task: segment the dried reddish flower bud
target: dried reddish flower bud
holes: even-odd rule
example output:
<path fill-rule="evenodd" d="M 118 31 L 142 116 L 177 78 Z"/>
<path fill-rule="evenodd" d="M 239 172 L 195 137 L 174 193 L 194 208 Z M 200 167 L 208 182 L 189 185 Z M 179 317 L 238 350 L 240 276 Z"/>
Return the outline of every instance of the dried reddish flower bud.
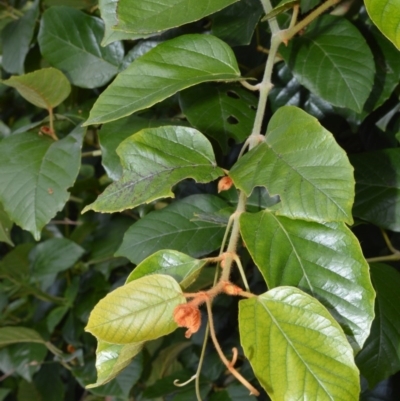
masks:
<path fill-rule="evenodd" d="M 230 189 L 232 187 L 233 183 L 232 179 L 230 177 L 226 176 L 222 178 L 221 178 L 218 183 L 218 193 L 222 191 L 226 191 Z"/>
<path fill-rule="evenodd" d="M 237 296 L 238 295 L 243 291 L 241 288 L 229 282 L 224 282 L 223 286 L 223 290 L 226 294 L 231 295 Z"/>
<path fill-rule="evenodd" d="M 175 307 L 173 314 L 174 319 L 178 326 L 188 328 L 185 334 L 185 338 L 190 338 L 192 334 L 197 332 L 199 330 L 201 323 L 201 313 L 197 306 L 190 303 L 182 304 Z"/>

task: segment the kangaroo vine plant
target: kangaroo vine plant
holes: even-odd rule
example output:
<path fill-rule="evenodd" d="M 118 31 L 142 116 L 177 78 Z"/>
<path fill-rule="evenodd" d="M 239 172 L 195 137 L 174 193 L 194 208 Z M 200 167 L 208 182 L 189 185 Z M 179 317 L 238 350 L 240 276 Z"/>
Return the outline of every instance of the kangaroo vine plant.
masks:
<path fill-rule="evenodd" d="M 79 0 L 0 1 L 2 79 L 0 89 L 0 257 L 0 400 L 167 400 L 228 401 L 257 399 L 279 401 L 310 400 L 397 400 L 400 393 L 390 378 L 400 370 L 400 276 L 397 263 L 400 259 L 400 85 L 400 5 L 394 1 L 285 0 L 271 4 L 269 0 L 170 0 L 166 2 L 142 0 Z"/>

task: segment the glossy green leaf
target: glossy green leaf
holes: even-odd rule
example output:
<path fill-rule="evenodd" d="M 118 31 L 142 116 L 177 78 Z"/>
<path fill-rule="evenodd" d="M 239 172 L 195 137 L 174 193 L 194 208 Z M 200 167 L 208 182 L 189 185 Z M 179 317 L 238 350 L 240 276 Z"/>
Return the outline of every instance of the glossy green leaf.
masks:
<path fill-rule="evenodd" d="M 356 188 L 356 195 L 354 208 L 353 210 L 354 216 L 372 223 L 380 227 L 389 229 L 398 232 L 400 231 L 400 149 L 394 148 L 353 155 L 351 157 L 351 162 L 355 168 Z"/>
<path fill-rule="evenodd" d="M 0 169 L 2 173 L 0 177 L 0 199 L 6 212 L 14 222 L 34 235 L 35 239 L 39 240 L 41 230 L 58 211 L 62 209 L 69 197 L 67 189 L 72 186 L 77 176 L 81 160 L 81 154 L 80 150 L 85 130 L 78 127 L 66 137 L 58 141 L 54 141 L 47 137 L 41 137 L 31 133 L 25 133 L 11 136 L 2 140 L 0 150 Z"/>
<path fill-rule="evenodd" d="M 250 44 L 256 26 L 263 12 L 262 2 L 250 0 L 241 0 L 222 10 L 212 16 L 212 26 L 211 33 L 223 40 L 231 46 L 241 46 Z"/>
<path fill-rule="evenodd" d="M 36 0 L 28 11 L 19 19 L 8 24 L 1 32 L 2 50 L 2 66 L 8 73 L 15 74 L 24 74 L 24 64 L 26 56 L 28 53 L 33 36 L 36 22 L 39 14 L 39 1 Z"/>
<path fill-rule="evenodd" d="M 268 20 L 288 10 L 292 9 L 295 5 L 299 4 L 299 0 L 283 0 L 269 12 L 263 17 L 262 21 Z"/>
<path fill-rule="evenodd" d="M 88 323 L 85 329 L 101 340 L 107 342 L 115 344 L 127 344 L 156 339 L 172 332 L 178 327 L 173 318 L 173 311 L 176 306 L 186 302 L 179 284 L 170 276 L 156 274 L 143 277 L 118 288 L 109 294 L 98 303 L 91 312 Z"/>
<path fill-rule="evenodd" d="M 332 16 L 324 15 L 313 22 L 307 29 L 306 33 L 290 41 L 288 47 L 281 46 L 280 51 L 285 59 L 297 80 L 309 90 L 335 106 L 346 107 L 360 113 L 373 87 L 375 68 L 372 53 L 360 32 L 346 19 Z"/>
<path fill-rule="evenodd" d="M 371 328 L 371 332 L 366 342 L 364 347 L 358 355 L 356 361 L 362 375 L 367 378 L 370 388 L 374 388 L 377 383 L 387 378 L 400 370 L 400 312 L 398 306 L 400 303 L 400 274 L 392 267 L 382 264 L 371 264 L 371 274 L 373 283 L 377 293 L 377 297 L 375 305 L 375 310 L 376 316 Z"/>
<path fill-rule="evenodd" d="M 78 10 L 62 6 L 50 8 L 44 12 L 41 21 L 38 39 L 43 57 L 53 66 L 63 71 L 74 85 L 85 88 L 95 88 L 105 84 L 118 73 L 119 66 L 123 59 L 124 51 L 121 42 L 115 42 L 106 47 L 101 47 L 100 43 L 104 33 L 104 24 L 101 19 L 90 16 Z"/>
<path fill-rule="evenodd" d="M 146 36 L 142 34 L 137 35 L 121 31 L 116 31 L 112 29 L 118 22 L 116 13 L 118 2 L 118 0 L 99 0 L 99 9 L 103 20 L 105 25 L 104 36 L 101 43 L 102 46 L 106 46 L 111 43 L 116 41 L 125 40 L 131 40 L 140 39 Z"/>
<path fill-rule="evenodd" d="M 374 23 L 387 38 L 400 50 L 400 9 L 398 1 L 382 0 L 364 0 L 365 5 L 368 13 L 371 19 Z"/>
<path fill-rule="evenodd" d="M 238 0 L 220 0 L 192 2 L 189 0 L 168 0 L 168 2 L 149 2 L 145 0 L 139 0 L 132 4 L 129 0 L 118 0 L 117 15 L 118 23 L 115 28 L 126 32 L 141 33 L 150 33 L 164 30 L 182 25 L 202 18 L 226 7 L 236 2 Z"/>
<path fill-rule="evenodd" d="M 14 246 L 14 244 L 12 241 L 10 236 L 13 223 L 5 212 L 3 207 L 1 203 L 0 204 L 0 242 L 4 242 L 8 244 L 9 245 Z"/>
<path fill-rule="evenodd" d="M 327 223 L 323 224 L 290 219 L 277 216 L 270 212 L 265 211 L 254 214 L 246 213 L 241 216 L 240 223 L 242 237 L 250 254 L 263 275 L 269 288 L 273 288 L 286 285 L 295 286 L 315 297 L 323 304 L 342 327 L 356 353 L 361 349 L 368 335 L 374 316 L 374 290 L 371 283 L 368 265 L 364 258 L 358 241 L 349 228 L 343 223 Z"/>
<path fill-rule="evenodd" d="M 234 165 L 229 174 L 237 187 L 245 191 L 249 196 L 255 186 L 265 186 L 271 195 L 280 195 L 282 207 L 277 211 L 281 215 L 289 217 L 322 222 L 327 221 L 342 221 L 351 224 L 352 220 L 351 210 L 354 196 L 354 188 L 353 169 L 348 160 L 346 154 L 336 142 L 331 133 L 322 127 L 317 120 L 298 108 L 290 106 L 281 108 L 274 114 L 269 123 L 265 141 L 246 154 Z"/>
<path fill-rule="evenodd" d="M 106 124 L 104 124 L 98 134 L 102 153 L 102 163 L 109 177 L 114 180 L 118 180 L 121 176 L 123 171 L 120 159 L 116 151 L 117 148 L 121 142 L 135 133 L 143 129 L 163 126 L 183 124 L 181 120 L 168 120 L 164 119 L 160 120 L 155 120 L 132 115 L 132 116 L 125 118 Z"/>
<path fill-rule="evenodd" d="M 57 106 L 67 98 L 71 90 L 70 84 L 64 74 L 59 70 L 50 67 L 35 71 L 31 73 L 20 76 L 14 76 L 2 82 L 4 84 L 14 88 L 28 101 L 38 107 L 47 109 L 51 109 Z"/>
<path fill-rule="evenodd" d="M 210 35 L 202 35 L 194 34 L 180 36 L 159 45 L 132 63 L 127 69 L 120 73 L 113 83 L 102 93 L 95 104 L 85 125 L 104 123 L 127 116 L 135 112 L 149 107 L 169 97 L 182 89 L 204 82 L 210 81 L 233 80 L 238 78 L 240 74 L 235 57 L 230 47 L 220 40 Z"/>
<path fill-rule="evenodd" d="M 44 344 L 45 341 L 36 331 L 29 328 L 17 326 L 12 326 L 8 327 L 0 327 L 0 347 L 6 346 L 11 344 L 27 342 L 40 343 Z"/>
<path fill-rule="evenodd" d="M 85 250 L 73 242 L 65 238 L 52 238 L 37 245 L 30 253 L 31 267 L 31 281 L 39 283 L 43 290 L 47 289 L 54 281 L 58 273 L 66 270 L 74 265 L 80 258 L 84 254 Z"/>
<path fill-rule="evenodd" d="M 354 362 L 352 350 L 341 328 L 328 312 L 317 300 L 295 288 L 287 287 L 279 287 L 257 297 L 239 301 L 239 326 L 241 342 L 246 356 L 249 360 L 256 376 L 269 395 L 272 401 L 311 399 L 321 401 L 343 400 L 350 401 L 358 400 L 360 390 L 358 370 Z"/>
<path fill-rule="evenodd" d="M 176 250 L 194 257 L 203 256 L 219 248 L 225 231 L 225 225 L 215 224 L 192 219 L 199 213 L 213 213 L 226 207 L 226 203 L 218 197 L 210 195 L 193 195 L 175 202 L 160 210 L 149 213 L 129 228 L 125 234 L 123 242 L 115 256 L 124 256 L 131 260 L 133 264 L 138 264 L 150 255 L 159 250 L 166 249 Z"/>
<path fill-rule="evenodd" d="M 217 167 L 212 147 L 209 141 L 198 131 L 191 128 L 181 127 L 165 127 L 144 129 L 123 141 L 117 148 L 117 152 L 121 159 L 123 174 L 119 181 L 111 184 L 97 199 L 94 203 L 85 207 L 83 211 L 92 210 L 102 212 L 114 212 L 132 208 L 144 203 L 149 203 L 157 199 L 174 196 L 171 187 L 186 178 L 191 178 L 200 183 L 206 183 L 216 179 L 224 174 L 223 170 Z"/>
<path fill-rule="evenodd" d="M 107 383 L 113 379 L 130 364 L 132 360 L 141 350 L 143 346 L 143 343 L 136 343 L 123 345 L 107 343 L 99 340 L 96 352 L 96 359 L 97 381 L 93 384 L 87 385 L 86 388 L 94 388 Z M 142 369 L 142 361 L 140 357 L 135 358 L 137 369 L 136 381 L 139 379 Z M 135 378 L 132 377 L 132 385 L 135 385 Z"/>
<path fill-rule="evenodd" d="M 244 142 L 251 132 L 255 116 L 255 111 L 257 104 L 257 98 L 251 93 L 237 86 L 224 84 L 218 86 L 207 84 L 184 90 L 180 95 L 180 104 L 183 112 L 191 124 L 205 134 L 211 137 L 217 141 L 226 154 L 228 150 L 228 141 L 232 138 L 237 143 Z"/>
<path fill-rule="evenodd" d="M 128 283 L 141 277 L 152 274 L 164 274 L 173 277 L 180 285 L 184 289 L 190 286 L 196 279 L 199 275 L 202 268 L 206 265 L 207 261 L 195 259 L 182 253 L 172 250 L 161 250 L 148 257 L 143 261 L 131 272 L 126 281 Z"/>

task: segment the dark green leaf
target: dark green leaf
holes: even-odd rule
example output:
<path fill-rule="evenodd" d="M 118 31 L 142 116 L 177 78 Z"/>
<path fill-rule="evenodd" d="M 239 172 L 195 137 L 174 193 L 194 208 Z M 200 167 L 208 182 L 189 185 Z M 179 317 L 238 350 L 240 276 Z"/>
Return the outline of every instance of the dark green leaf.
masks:
<path fill-rule="evenodd" d="M 182 89 L 204 82 L 226 80 L 236 80 L 240 74 L 235 57 L 231 49 L 222 41 L 210 35 L 183 35 L 159 45 L 132 63 L 128 68 L 118 75 L 116 79 L 100 96 L 95 104 L 85 125 L 104 123 L 127 116 L 135 112 L 149 107 L 169 97 Z"/>
<path fill-rule="evenodd" d="M 231 46 L 240 46 L 250 44 L 256 26 L 263 12 L 261 1 L 246 0 L 242 0 L 222 10 L 212 16 L 212 34 L 223 40 Z"/>
<path fill-rule="evenodd" d="M 135 115 L 118 120 L 108 124 L 104 124 L 99 132 L 99 139 L 102 152 L 102 163 L 109 177 L 114 180 L 118 180 L 122 174 L 122 168 L 120 159 L 116 151 L 117 148 L 121 142 L 133 134 L 145 128 L 149 128 L 172 125 L 178 125 L 183 122 L 179 120 L 153 120 L 140 117 Z"/>
<path fill-rule="evenodd" d="M 62 209 L 69 197 L 67 189 L 72 186 L 77 176 L 81 160 L 80 148 L 85 130 L 78 127 L 62 140 L 54 141 L 47 137 L 40 137 L 31 133 L 27 133 L 10 136 L 2 140 L 0 150 L 0 169 L 2 173 L 0 177 L 0 200 L 3 204 L 5 210 L 12 220 L 25 229 L 31 232 L 38 241 L 41 230 L 58 211 Z"/>
<path fill-rule="evenodd" d="M 100 301 L 91 312 L 88 323 L 85 329 L 102 341 L 115 344 L 128 344 L 152 340 L 173 332 L 178 327 L 173 318 L 173 312 L 176 306 L 187 302 L 179 285 L 171 276 L 156 274 L 145 276 L 116 289 Z"/>
<path fill-rule="evenodd" d="M 278 5 L 275 7 L 263 17 L 262 21 L 268 20 L 288 10 L 292 9 L 295 5 L 299 4 L 299 0 L 281 0 Z"/>
<path fill-rule="evenodd" d="M 137 343 L 122 345 L 110 344 L 99 340 L 96 352 L 96 360 L 97 380 L 95 384 L 86 385 L 87 388 L 94 388 L 107 383 L 113 379 L 132 362 L 132 359 L 136 356 L 133 363 L 135 367 L 135 375 L 131 376 L 132 386 L 134 385 L 139 378 L 142 371 L 142 357 L 137 355 L 141 350 L 143 346 L 143 343 Z"/>
<path fill-rule="evenodd" d="M 36 388 L 41 395 L 41 401 L 59 401 L 64 400 L 65 390 L 65 386 L 60 376 L 61 372 L 57 365 L 53 364 L 43 364 L 38 373 L 34 378 L 34 383 Z M 30 398 L 29 401 L 33 401 Z"/>
<path fill-rule="evenodd" d="M 14 88 L 28 101 L 40 108 L 51 109 L 57 106 L 67 98 L 71 90 L 70 84 L 64 75 L 58 70 L 54 68 L 45 68 L 31 73 L 20 76 L 14 76 L 5 81 L 2 81 L 3 84 Z"/>
<path fill-rule="evenodd" d="M 182 25 L 202 18 L 226 7 L 236 2 L 238 0 L 225 0 L 201 1 L 193 3 L 189 0 L 170 0 L 167 2 L 149 2 L 145 0 L 138 0 L 133 4 L 128 0 L 118 0 L 117 15 L 118 22 L 116 29 L 127 32 L 140 33 L 148 33 L 157 32 Z"/>
<path fill-rule="evenodd" d="M 281 108 L 274 114 L 269 123 L 265 141 L 246 154 L 234 165 L 229 174 L 237 187 L 245 191 L 249 196 L 255 186 L 265 186 L 271 195 L 280 195 L 282 207 L 278 210 L 278 214 L 293 218 L 317 221 L 342 221 L 352 224 L 351 208 L 353 203 L 354 189 L 353 169 L 349 162 L 345 153 L 335 141 L 332 135 L 320 125 L 317 120 L 298 108 L 290 106 Z"/>
<path fill-rule="evenodd" d="M 31 267 L 31 281 L 39 283 L 41 288 L 45 290 L 53 283 L 58 273 L 66 270 L 74 265 L 84 253 L 84 249 L 77 245 L 73 242 L 65 238 L 53 238 L 37 245 L 30 253 Z"/>
<path fill-rule="evenodd" d="M 389 0 L 365 0 L 365 5 L 368 13 L 370 17 L 375 24 L 388 39 L 400 50 L 400 26 L 399 22 L 400 18 L 400 10 L 398 2 L 393 2 Z"/>
<path fill-rule="evenodd" d="M 174 197 L 171 187 L 186 178 L 191 178 L 200 183 L 207 183 L 216 179 L 224 174 L 223 170 L 217 167 L 212 147 L 208 140 L 198 131 L 191 128 L 181 127 L 164 127 L 144 129 L 123 141 L 117 149 L 117 153 L 120 157 L 123 169 L 123 174 L 119 181 L 113 183 L 98 197 L 96 201 L 83 209 L 83 213 L 89 210 L 104 212 L 114 212 L 132 208 L 144 203 L 148 203 L 161 198 Z"/>
<path fill-rule="evenodd" d="M 255 111 L 257 104 L 257 100 L 255 96 L 242 88 L 232 85 L 221 85 L 217 86 L 208 84 L 199 86 L 183 91 L 180 95 L 180 104 L 183 112 L 191 124 L 205 134 L 215 139 L 226 154 L 228 150 L 228 140 L 233 138 L 236 143 L 244 142 L 251 132 L 255 116 Z"/>
<path fill-rule="evenodd" d="M 29 50 L 33 36 L 36 23 L 39 13 L 39 1 L 36 0 L 28 11 L 19 19 L 8 24 L 1 33 L 2 45 L 2 67 L 8 72 L 12 74 L 24 74 L 24 66 L 25 58 Z"/>
<path fill-rule="evenodd" d="M 105 84 L 118 73 L 119 66 L 124 56 L 124 50 L 121 42 L 116 42 L 106 47 L 101 47 L 100 43 L 104 33 L 104 23 L 99 19 L 88 15 L 80 11 L 67 7 L 52 7 L 45 11 L 42 17 L 38 39 L 42 55 L 53 66 L 63 71 L 74 85 L 86 88 L 95 88 Z"/>
<path fill-rule="evenodd" d="M 246 213 L 242 215 L 240 221 L 242 237 L 250 254 L 263 275 L 269 288 L 273 288 L 286 285 L 295 286 L 315 297 L 325 306 L 342 327 L 356 353 L 360 350 L 368 336 L 370 327 L 374 316 L 374 291 L 370 279 L 368 265 L 363 256 L 358 241 L 344 223 L 328 223 L 322 224 L 291 219 L 276 216 L 272 213 L 266 211 L 255 214 Z"/>
<path fill-rule="evenodd" d="M 302 14 L 306 13 L 318 5 L 321 1 L 319 0 L 300 0 L 300 7 Z"/>
<path fill-rule="evenodd" d="M 206 265 L 207 261 L 195 259 L 189 256 L 179 252 L 171 250 L 161 250 L 148 257 L 137 266 L 127 278 L 126 283 L 130 282 L 144 276 L 151 274 L 164 274 L 172 276 L 180 285 L 184 289 L 190 286 L 196 279 L 199 275 L 202 268 Z"/>
<path fill-rule="evenodd" d="M 194 195 L 175 202 L 161 210 L 149 213 L 132 226 L 126 233 L 122 244 L 115 256 L 124 256 L 131 260 L 134 264 L 138 264 L 151 254 L 163 249 L 173 249 L 194 257 L 205 255 L 217 249 L 221 243 L 225 229 L 223 226 L 205 222 L 192 220 L 197 213 L 213 213 L 228 206 L 224 201 L 215 196 L 209 195 Z"/>
<path fill-rule="evenodd" d="M 18 401 L 42 401 L 42 398 L 39 392 L 34 383 L 29 382 L 25 380 L 21 380 L 18 386 L 18 392 L 17 397 Z"/>
<path fill-rule="evenodd" d="M 398 306 L 400 303 L 400 273 L 388 265 L 380 264 L 371 264 L 371 274 L 373 283 L 377 293 L 377 297 L 375 305 L 375 310 L 376 316 L 371 328 L 371 332 L 366 342 L 364 347 L 358 355 L 356 361 L 362 375 L 368 379 L 370 389 L 374 388 L 377 383 L 387 378 L 400 370 L 400 312 Z"/>
<path fill-rule="evenodd" d="M 370 152 L 351 156 L 351 161 L 355 168 L 356 188 L 356 197 L 353 211 L 354 216 L 378 225 L 380 227 L 389 229 L 395 231 L 400 231 L 400 148 L 394 149 L 387 149 L 374 152 Z"/>
<path fill-rule="evenodd" d="M 1 203 L 0 204 L 0 242 L 4 242 L 12 246 L 14 246 L 10 236 L 13 223 L 5 212 L 3 207 Z"/>
<path fill-rule="evenodd" d="M 353 352 L 341 328 L 328 312 L 317 300 L 297 289 L 289 287 L 279 287 L 257 297 L 239 301 L 239 325 L 241 341 L 245 354 L 249 359 L 256 376 L 273 401 L 305 399 L 306 394 L 319 401 L 343 400 L 354 401 L 358 400 L 360 390 L 358 370 L 354 363 Z"/>
<path fill-rule="evenodd" d="M 366 101 L 372 89 L 375 71 L 372 53 L 363 37 L 355 27 L 346 19 L 332 16 L 324 15 L 312 23 L 307 29 L 305 34 L 290 41 L 288 47 L 281 46 L 280 51 L 288 64 L 297 80 L 308 89 L 333 105 L 341 107 L 347 107 L 357 112 L 361 112 Z"/>

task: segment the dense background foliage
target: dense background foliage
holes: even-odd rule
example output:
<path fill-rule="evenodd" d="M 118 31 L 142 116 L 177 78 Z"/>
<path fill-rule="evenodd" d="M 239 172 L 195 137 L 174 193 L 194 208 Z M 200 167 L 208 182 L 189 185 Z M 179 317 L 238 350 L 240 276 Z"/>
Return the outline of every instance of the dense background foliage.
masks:
<path fill-rule="evenodd" d="M 239 215 L 234 213 L 248 195 L 246 211 L 240 218 L 239 256 L 252 294 L 262 295 L 244 300 L 223 294 L 213 299 L 212 309 L 216 335 L 227 357 L 238 346 L 237 370 L 260 392 L 259 400 L 283 400 L 285 391 L 302 391 L 312 399 L 399 401 L 400 389 L 395 376 L 400 369 L 400 276 L 397 263 L 400 259 L 400 56 L 400 5 L 380 0 L 338 2 L 329 0 L 322 7 L 318 0 L 282 1 L 270 12 L 267 0 L 169 1 L 168 6 L 156 1 L 64 0 L 0 1 L 2 83 L 0 92 L 0 401 L 197 400 L 193 382 L 179 388 L 172 381 L 185 382 L 197 372 L 206 332 L 206 307 L 201 308 L 203 324 L 189 340 L 172 320 L 172 309 L 184 301 L 180 287 L 189 293 L 212 287 L 218 260 L 199 259 L 218 256 L 230 215 L 239 225 Z M 114 289 L 130 294 L 153 288 L 157 280 L 161 295 L 168 299 L 167 311 L 151 321 L 150 329 L 140 337 L 142 328 L 132 316 L 111 336 L 113 316 L 127 307 L 123 302 L 107 315 L 107 304 L 97 303 Z M 212 401 L 243 401 L 255 399 L 228 371 L 209 341 L 197 382 L 202 398 Z M 318 372 L 316 382 L 306 380 L 307 369 L 315 364 L 342 376 L 334 380 L 349 393 L 342 398 L 336 389 L 317 395 L 333 378 Z M 269 52 L 277 49 L 270 37 L 277 37 L 277 25 L 293 33 L 270 59 L 268 80 L 262 81 Z M 252 149 L 237 160 L 243 146 L 258 120 L 264 138 L 249 143 Z M 305 359 L 295 368 L 279 353 L 289 345 Z M 284 344 L 273 330 L 276 319 L 295 328 L 286 330 Z M 270 90 L 250 85 L 273 82 L 265 111 L 256 89 L 265 94 Z M 218 192 L 218 179 L 226 173 L 235 187 Z M 246 287 L 246 280 L 234 266 L 230 279 L 237 285 Z M 95 320 L 107 325 L 105 332 L 96 329 Z M 318 326 L 316 316 L 324 320 L 325 330 Z M 153 302 L 147 292 L 143 302 Z M 302 350 L 314 347 L 319 354 Z M 244 87 L 237 81 L 249 78 Z"/>

